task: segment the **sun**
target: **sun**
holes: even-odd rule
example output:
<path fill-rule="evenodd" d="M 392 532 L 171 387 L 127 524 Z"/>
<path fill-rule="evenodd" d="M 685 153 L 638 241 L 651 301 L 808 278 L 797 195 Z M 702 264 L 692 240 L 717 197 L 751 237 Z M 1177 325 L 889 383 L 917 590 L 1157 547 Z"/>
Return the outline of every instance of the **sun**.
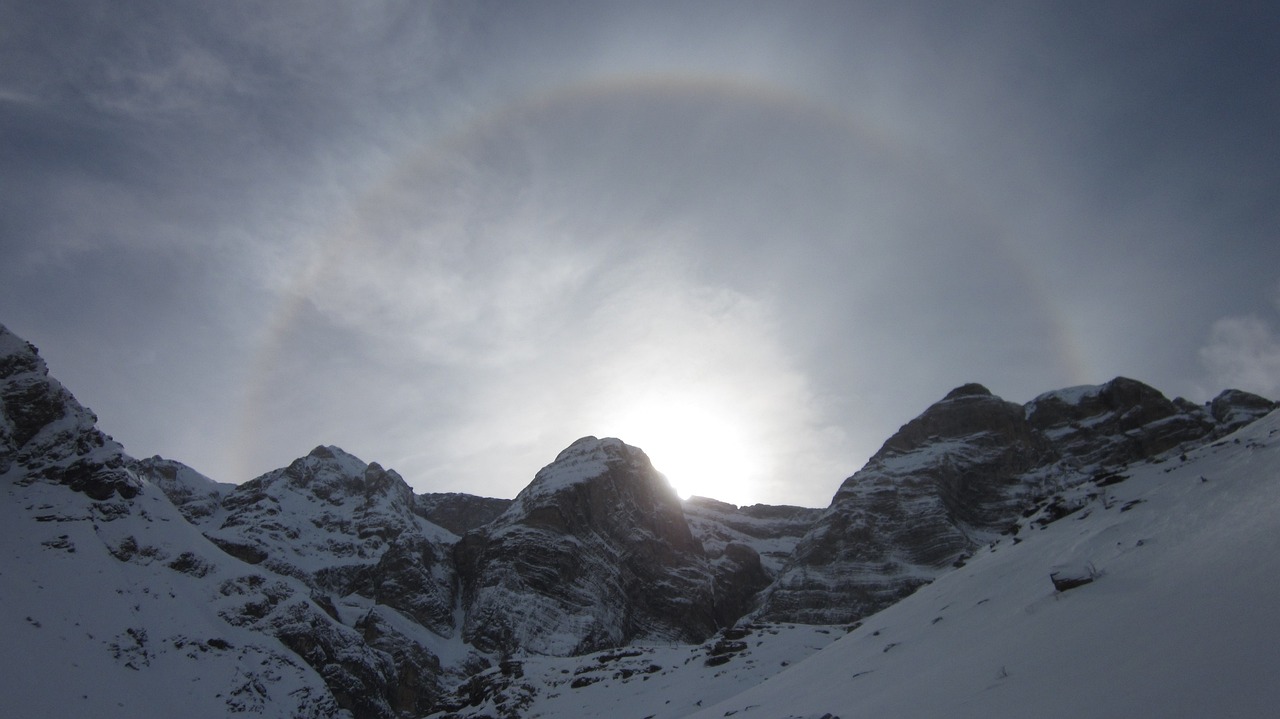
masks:
<path fill-rule="evenodd" d="M 737 504 L 748 503 L 762 472 L 761 452 L 749 435 L 748 426 L 726 406 L 691 393 L 680 395 L 647 398 L 630 404 L 609 424 L 610 434 L 646 452 L 656 469 L 664 474 L 681 497 L 703 496 Z"/>

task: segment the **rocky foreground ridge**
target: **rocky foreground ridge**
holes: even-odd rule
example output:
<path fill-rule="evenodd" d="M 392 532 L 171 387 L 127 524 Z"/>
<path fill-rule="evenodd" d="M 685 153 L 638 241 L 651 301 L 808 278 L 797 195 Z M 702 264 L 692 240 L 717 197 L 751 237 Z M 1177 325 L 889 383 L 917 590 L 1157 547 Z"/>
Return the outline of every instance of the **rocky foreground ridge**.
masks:
<path fill-rule="evenodd" d="M 189 685 L 181 711 L 186 717 L 248 712 L 295 716 L 410 717 L 461 710 L 488 691 L 474 677 L 511 675 L 521 654 L 574 655 L 646 641 L 697 644 L 748 621 L 848 624 L 890 604 L 963 561 L 976 548 L 1030 520 L 1049 522 L 1073 511 L 1071 487 L 1122 481 L 1125 467 L 1137 462 L 1178 462 L 1181 451 L 1213 441 L 1275 409 L 1272 401 L 1230 389 L 1205 406 L 1166 397 L 1133 379 L 1047 393 L 1023 405 L 1005 402 L 977 384 L 959 387 L 898 431 L 863 468 L 844 482 L 827 509 L 730 505 L 703 498 L 681 502 L 642 451 L 615 439 L 582 438 L 565 450 L 513 500 L 446 494 L 415 495 L 398 473 L 324 445 L 286 466 L 240 485 L 218 484 L 172 459 L 134 459 L 96 427 L 96 418 L 49 374 L 35 348 L 0 326 L 0 484 L 5 490 L 3 592 L 13 646 L 35 647 L 11 673 L 17 696 L 43 672 L 66 675 L 90 688 L 59 706 L 127 717 L 172 710 L 146 689 L 159 681 Z"/>

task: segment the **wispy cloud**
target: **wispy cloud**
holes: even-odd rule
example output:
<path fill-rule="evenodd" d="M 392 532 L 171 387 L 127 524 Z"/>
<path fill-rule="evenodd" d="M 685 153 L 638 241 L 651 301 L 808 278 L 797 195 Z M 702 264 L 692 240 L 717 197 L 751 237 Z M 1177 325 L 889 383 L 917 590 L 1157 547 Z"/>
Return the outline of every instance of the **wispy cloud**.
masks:
<path fill-rule="evenodd" d="M 1207 343 L 1198 354 L 1212 382 L 1215 386 L 1241 389 L 1272 398 L 1280 397 L 1280 336 L 1271 320 L 1256 314 L 1220 318 L 1213 323 Z M 1276 292 L 1276 308 L 1280 311 L 1280 292 Z"/>
<path fill-rule="evenodd" d="M 1127 373 L 1176 394 L 1187 377 L 1275 394 L 1280 319 L 1257 299 L 1277 266 L 1276 159 L 1276 41 L 1256 12 L 1238 3 L 1206 15 L 1156 0 L 1084 13 L 1051 2 L 987 9 L 909 2 L 882 9 L 847 3 L 427 3 L 405 0 L 322 6 L 311 2 L 78 3 L 0 3 L 0 303 L 7 322 L 56 354 L 70 384 L 85 387 L 108 427 L 134 451 L 186 458 L 220 479 L 245 480 L 325 441 L 400 469 L 422 489 L 445 486 L 510 496 L 572 438 L 614 431 L 625 405 L 698 406 L 730 414 L 778 485 L 756 498 L 817 504 L 897 427 L 960 382 L 978 380 L 1011 399 Z"/>

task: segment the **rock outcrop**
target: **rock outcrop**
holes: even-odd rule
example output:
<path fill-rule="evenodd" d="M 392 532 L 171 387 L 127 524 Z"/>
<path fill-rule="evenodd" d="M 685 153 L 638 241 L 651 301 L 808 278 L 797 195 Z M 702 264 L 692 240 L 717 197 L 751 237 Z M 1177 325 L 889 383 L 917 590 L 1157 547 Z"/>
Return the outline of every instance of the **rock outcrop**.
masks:
<path fill-rule="evenodd" d="M 458 545 L 457 558 L 467 616 L 462 636 L 484 650 L 506 652 L 520 648 L 534 653 L 568 655 L 619 646 L 637 638 L 698 642 L 717 630 L 716 598 L 709 565 L 700 543 L 693 537 L 676 494 L 641 451 L 617 440 L 586 437 L 572 444 L 539 473 L 503 514 L 486 526 L 468 533 Z"/>
<path fill-rule="evenodd" d="M 515 677 L 521 664 L 512 654 L 577 655 L 642 641 L 700 643 L 742 618 L 822 624 L 850 623 L 911 593 L 999 534 L 1066 516 L 1071 500 L 1124 480 L 1124 466 L 1146 461 L 1171 461 L 1276 409 L 1276 402 L 1231 389 L 1204 405 L 1172 399 L 1133 379 L 1048 392 L 1023 405 L 1003 401 L 978 384 L 960 386 L 895 433 L 859 472 L 844 481 L 827 509 L 731 505 L 699 497 L 682 503 L 642 451 L 615 439 L 582 438 L 560 453 L 513 501 L 452 494 L 416 495 L 397 473 L 328 445 L 239 486 L 217 483 L 172 459 L 132 459 L 48 372 L 36 349 L 0 326 L 0 474 L 10 501 L 0 505 L 6 583 L 22 590 L 7 598 L 6 640 L 42 642 L 41 627 L 56 627 L 59 642 L 44 642 L 38 671 L 109 691 L 112 703 L 137 715 L 164 715 L 168 708 L 140 703 L 147 682 L 184 682 L 193 700 L 193 717 L 241 713 L 382 719 L 425 716 L 484 688 L 470 676 Z M 736 647 L 727 633 L 713 647 Z M 64 701 L 54 714 L 78 713 Z"/>
<path fill-rule="evenodd" d="M 701 543 L 711 563 L 720 619 L 727 625 L 754 609 L 758 593 L 772 583 L 802 537 L 822 513 L 820 509 L 759 504 L 741 507 L 704 497 L 692 497 L 684 502 L 685 515 L 694 535 Z"/>
<path fill-rule="evenodd" d="M 740 507 L 713 499 L 695 496 L 684 501 L 684 511 L 693 534 L 702 544 L 709 557 L 714 559 L 722 555 L 733 545 L 745 545 L 757 553 L 764 568 L 771 577 L 777 574 L 791 555 L 797 543 L 822 513 L 822 509 L 793 506 L 759 504 Z"/>
<path fill-rule="evenodd" d="M 146 691 L 146 687 L 181 683 L 186 716 L 209 717 L 238 713 L 394 719 L 395 665 L 319 609 L 299 582 L 264 574 L 217 551 L 146 476 L 154 472 L 182 483 L 181 471 L 162 462 L 137 462 L 95 427 L 96 417 L 50 376 L 34 348 L 0 326 L 0 481 L 6 489 L 0 532 L 6 551 L 5 580 L 27 585 L 5 599 L 7 613 L 26 617 L 25 626 L 38 634 L 19 638 L 20 625 L 5 623 L 6 642 L 22 651 L 25 641 L 44 650 L 23 652 L 23 685 L 51 676 L 59 691 L 46 691 L 39 705 L 51 715 L 93 714 L 95 703 L 109 702 L 122 715 L 165 715 L 179 709 L 164 700 L 172 693 Z M 181 492 L 194 508 L 207 498 Z M 8 693 L 10 701 L 29 708 L 37 705 Z M 361 688 L 359 694 L 339 695 L 341 686 Z M 11 652 L 3 663 L 18 668 Z"/>
<path fill-rule="evenodd" d="M 421 517 L 460 536 L 471 530 L 482 526 L 494 520 L 510 506 L 512 500 L 506 499 L 483 497 L 462 493 L 429 493 L 416 495 L 414 510 Z"/>
<path fill-rule="evenodd" d="M 307 599 L 283 612 L 284 620 L 252 620 L 250 626 L 277 637 L 321 674 L 337 702 L 359 716 L 422 716 L 434 706 L 448 677 L 464 669 L 458 664 L 446 666 L 433 650 L 455 636 L 456 581 L 451 550 L 458 536 L 420 516 L 417 498 L 397 472 L 360 459 L 334 446 L 319 446 L 286 467 L 266 473 L 223 494 L 217 509 L 198 518 L 206 536 L 226 553 L 279 576 L 291 578 L 307 586 Z M 183 489 L 203 486 L 179 470 L 177 477 L 187 479 L 169 494 L 183 508 L 206 494 Z"/>
<path fill-rule="evenodd" d="M 851 622 L 889 605 L 963 560 L 967 553 L 1016 521 L 1022 511 L 1049 492 L 1076 485 L 1129 464 L 1208 441 L 1267 413 L 1276 406 L 1263 398 L 1237 391 L 1226 391 L 1205 408 L 1182 400 L 1170 400 L 1151 387 L 1125 377 L 1100 385 L 1048 392 L 1022 406 L 999 399 L 978 384 L 957 388 L 893 435 L 859 472 L 843 482 L 828 508 L 799 543 L 787 566 L 764 594 L 758 616 L 767 620 L 818 623 Z"/>
<path fill-rule="evenodd" d="M 197 526 L 212 522 L 214 517 L 220 514 L 222 498 L 235 489 L 236 485 L 216 482 L 182 463 L 156 456 L 146 459 L 133 460 L 129 466 L 137 476 L 150 482 L 162 491 L 189 522 Z"/>
<path fill-rule="evenodd" d="M 50 377 L 45 363 L 34 346 L 0 326 L 0 405 L 3 409 L 3 420 L 0 424 L 0 474 L 21 467 L 21 482 L 44 480 L 62 484 L 97 501 L 126 500 L 137 495 L 143 485 L 127 468 L 123 447 L 96 428 L 97 417 L 81 404 L 56 380 Z"/>

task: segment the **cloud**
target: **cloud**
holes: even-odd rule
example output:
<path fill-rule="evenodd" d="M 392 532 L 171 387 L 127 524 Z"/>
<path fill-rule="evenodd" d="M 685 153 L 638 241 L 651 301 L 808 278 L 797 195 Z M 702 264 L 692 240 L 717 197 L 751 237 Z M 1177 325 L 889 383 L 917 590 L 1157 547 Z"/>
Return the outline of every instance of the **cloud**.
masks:
<path fill-rule="evenodd" d="M 290 415 L 342 417 L 341 423 L 313 431 L 341 433 L 346 449 L 381 458 L 421 489 L 509 495 L 564 446 L 579 436 L 623 434 L 633 408 L 692 405 L 734 424 L 756 457 L 749 476 L 742 477 L 743 496 L 821 505 L 847 467 L 823 466 L 819 445 L 834 438 L 808 380 L 784 345 L 775 309 L 761 299 L 693 277 L 685 258 L 672 249 L 694 241 L 678 225 L 644 233 L 655 245 L 641 254 L 617 250 L 620 243 L 558 242 L 553 224 L 530 208 L 512 209 L 509 223 L 489 220 L 486 232 L 470 235 L 448 229 L 471 222 L 447 218 L 410 233 L 391 230 L 408 226 L 384 203 L 379 213 L 381 233 L 354 229 L 326 251 L 324 264 L 299 291 L 305 308 L 282 329 L 278 365 L 288 367 L 289 382 L 313 387 L 300 393 L 273 381 L 264 383 L 249 433 L 254 444 L 279 444 L 273 425 Z M 796 474 L 828 479 L 811 495 L 786 491 L 784 483 Z M 370 396 L 391 412 L 367 415 Z M 621 436 L 642 446 L 644 437 Z"/>
<path fill-rule="evenodd" d="M 1256 19 L 1223 12 L 1180 30 L 1178 9 L 1086 14 L 1027 7 L 1010 14 L 895 7 L 892 11 L 799 4 L 739 11 L 738 6 L 382 2 L 332 7 L 300 2 L 126 5 L 88 2 L 0 4 L 0 234 L 7 244 L 0 291 L 8 322 L 40 329 L 32 341 L 66 351 L 83 376 L 113 388 L 100 408 L 137 450 L 193 459 L 220 479 L 246 479 L 325 441 L 403 470 L 409 479 L 510 496 L 569 440 L 612 431 L 608 410 L 629 402 L 716 404 L 741 417 L 753 445 L 769 449 L 778 482 L 823 484 L 804 500 L 781 490 L 758 499 L 818 503 L 896 428 L 960 382 L 979 380 L 1014 400 L 1054 387 L 1129 374 L 1161 386 L 1213 373 L 1215 382 L 1274 391 L 1278 318 L 1248 305 L 1276 266 L 1272 105 L 1271 43 Z M 245 440 L 167 439 L 186 425 Z M 175 396 L 211 397 L 170 416 Z M 134 355 L 168 358 L 130 371 Z M 1157 26 L 1161 40 L 1135 48 Z M 234 471 L 220 453 L 241 454 Z"/>
<path fill-rule="evenodd" d="M 1274 398 L 1280 395 L 1280 336 L 1269 321 L 1256 315 L 1220 318 L 1212 325 L 1208 342 L 1199 352 L 1200 359 L 1214 384 L 1221 388 L 1236 388 Z"/>

